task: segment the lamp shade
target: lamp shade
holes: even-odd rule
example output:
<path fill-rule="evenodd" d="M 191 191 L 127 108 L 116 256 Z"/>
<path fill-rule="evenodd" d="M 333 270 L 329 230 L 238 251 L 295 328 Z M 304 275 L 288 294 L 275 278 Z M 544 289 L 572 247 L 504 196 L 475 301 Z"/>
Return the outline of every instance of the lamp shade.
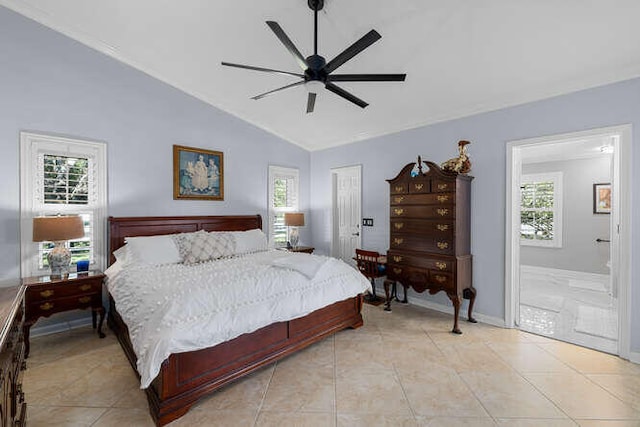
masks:
<path fill-rule="evenodd" d="M 68 216 L 55 216 L 33 217 L 33 236 L 32 240 L 35 242 L 48 241 L 54 242 L 80 238 L 84 236 L 84 226 L 82 218 L 77 215 L 72 215 Z"/>
<path fill-rule="evenodd" d="M 298 213 L 285 213 L 284 216 L 284 221 L 286 226 L 304 226 L 304 214 L 302 213 L 296 212 Z"/>

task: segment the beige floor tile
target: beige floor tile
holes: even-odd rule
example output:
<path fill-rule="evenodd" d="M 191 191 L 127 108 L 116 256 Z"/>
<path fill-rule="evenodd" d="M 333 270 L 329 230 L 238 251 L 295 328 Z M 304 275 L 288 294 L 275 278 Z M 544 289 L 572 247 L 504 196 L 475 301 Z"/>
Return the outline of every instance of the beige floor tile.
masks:
<path fill-rule="evenodd" d="M 491 342 L 487 344 L 499 357 L 516 370 L 521 373 L 547 373 L 551 372 L 566 373 L 576 372 L 565 364 L 535 344 L 527 342 L 509 343 L 498 342 L 498 343 Z"/>
<path fill-rule="evenodd" d="M 526 374 L 525 378 L 544 394 L 573 419 L 640 419 L 640 413 L 631 406 L 621 401 L 605 390 L 585 377 L 577 374 Z"/>
<path fill-rule="evenodd" d="M 145 427 L 155 427 L 155 424 L 148 410 L 125 408 L 113 408 L 106 411 L 91 427 L 122 427 L 126 426 Z"/>
<path fill-rule="evenodd" d="M 336 418 L 335 413 L 321 413 L 317 412 L 305 413 L 300 413 L 261 411 L 258 416 L 255 426 L 258 427 L 330 427 L 336 425 Z"/>
<path fill-rule="evenodd" d="M 192 411 L 228 410 L 251 411 L 257 412 L 258 409 L 266 393 L 268 384 L 272 377 L 276 364 L 272 364 L 248 375 L 223 387 L 209 396 L 203 398 L 192 407 Z"/>
<path fill-rule="evenodd" d="M 256 412 L 250 411 L 226 410 L 210 410 L 208 411 L 190 411 L 182 417 L 166 425 L 166 427 L 250 427 L 254 426 L 256 416 Z"/>
<path fill-rule="evenodd" d="M 485 343 L 472 342 L 472 343 L 440 345 L 439 346 L 447 363 L 460 373 L 467 372 L 512 372 L 513 368 L 506 363 Z"/>
<path fill-rule="evenodd" d="M 640 427 L 640 420 L 577 420 L 579 426 L 582 427 Z"/>
<path fill-rule="evenodd" d="M 144 390 L 139 388 L 137 384 L 136 387 L 122 393 L 116 402 L 111 406 L 114 408 L 119 408 L 140 409 L 144 410 L 148 412 L 148 402 L 146 394 Z"/>
<path fill-rule="evenodd" d="M 382 414 L 393 415 L 411 415 L 410 408 L 399 382 L 393 372 L 385 371 L 368 373 L 354 372 L 336 377 L 336 407 L 338 412 L 351 413 Z"/>
<path fill-rule="evenodd" d="M 496 418 L 569 418 L 562 411 L 521 376 L 515 373 L 489 372 L 468 372 L 460 375 L 469 388 L 480 401 L 489 414 Z"/>
<path fill-rule="evenodd" d="M 549 427 L 577 427 L 578 425 L 576 422 L 570 419 L 539 419 L 532 418 L 528 419 L 506 418 L 496 419 L 498 427 L 542 427 L 540 426 Z"/>
<path fill-rule="evenodd" d="M 622 401 L 627 403 L 634 407 L 636 410 L 640 410 L 640 375 L 628 375 L 606 374 L 597 374 L 593 375 L 587 375 L 587 378 L 599 385 Z"/>
<path fill-rule="evenodd" d="M 277 365 L 262 405 L 262 410 L 271 411 L 284 411 L 295 412 L 306 411 L 331 412 L 335 411 L 335 383 L 333 366 L 311 366 L 306 369 L 298 365 Z"/>
<path fill-rule="evenodd" d="M 436 417 L 432 418 L 428 417 L 421 417 L 416 417 L 419 427 L 495 427 L 496 423 L 490 418 L 444 417 Z"/>
<path fill-rule="evenodd" d="M 70 427 L 68 426 L 79 427 L 90 426 L 108 409 L 104 408 L 63 407 L 50 407 L 29 405 L 27 411 L 27 425 L 30 427 Z"/>
<path fill-rule="evenodd" d="M 580 373 L 587 374 L 599 374 L 612 373 L 634 375 L 640 375 L 640 365 L 635 364 L 624 360 L 616 356 L 577 346 L 562 342 L 556 341 L 556 342 L 544 344 L 539 344 L 539 346 Z"/>
<path fill-rule="evenodd" d="M 341 413 L 337 413 L 337 427 L 417 427 L 419 425 L 413 416 L 409 416 L 376 414 L 367 414 Z"/>
<path fill-rule="evenodd" d="M 436 369 L 423 369 L 422 372 L 414 371 L 407 374 L 399 372 L 400 382 L 412 409 L 416 415 L 442 417 L 465 417 L 488 418 L 489 416 L 478 400 L 456 372 L 446 372 Z"/>

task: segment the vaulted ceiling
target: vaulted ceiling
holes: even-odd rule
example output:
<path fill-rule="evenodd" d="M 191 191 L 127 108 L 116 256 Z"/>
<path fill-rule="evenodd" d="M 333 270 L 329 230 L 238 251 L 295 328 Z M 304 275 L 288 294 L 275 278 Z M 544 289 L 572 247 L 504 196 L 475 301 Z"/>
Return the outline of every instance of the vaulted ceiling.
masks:
<path fill-rule="evenodd" d="M 373 28 L 383 37 L 339 68 L 339 73 L 407 73 L 406 82 L 339 82 L 339 86 L 370 104 L 365 110 L 323 89 L 311 114 L 306 113 L 307 92 L 303 84 L 254 101 L 250 97 L 297 81 L 296 77 L 223 67 L 221 61 L 299 72 L 299 66 L 264 21 L 276 21 L 305 56 L 313 54 L 313 13 L 305 0 L 179 0 L 113 0 L 107 1 L 65 0 L 0 0 L 1 4 L 149 74 L 204 101 L 309 150 L 316 150 L 438 122 L 640 76 L 640 0 L 401 0 L 326 0 L 318 19 L 319 30 L 318 51 L 328 61 Z"/>

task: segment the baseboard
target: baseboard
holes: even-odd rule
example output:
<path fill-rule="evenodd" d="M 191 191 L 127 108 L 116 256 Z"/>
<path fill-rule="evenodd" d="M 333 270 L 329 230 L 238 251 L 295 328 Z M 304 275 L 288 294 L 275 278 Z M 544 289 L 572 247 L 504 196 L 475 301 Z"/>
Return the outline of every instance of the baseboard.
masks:
<path fill-rule="evenodd" d="M 427 300 L 427 299 L 408 296 L 407 299 L 409 304 L 415 305 L 421 307 L 448 314 L 453 314 L 453 309 L 452 305 L 447 305 Z M 483 313 L 474 312 L 473 317 L 480 322 L 494 326 L 504 328 L 506 328 L 506 324 L 504 319 L 494 317 L 482 314 Z M 378 287 L 376 287 L 376 294 L 384 296 L 384 289 L 380 294 Z M 465 308 L 464 313 L 462 309 L 460 315 L 466 319 L 466 310 Z"/>
<path fill-rule="evenodd" d="M 35 337 L 48 335 L 73 330 L 71 329 L 75 329 L 92 325 L 92 318 L 87 319 L 83 318 L 84 319 L 78 319 L 67 321 L 35 327 L 30 330 L 30 337 Z"/>
<path fill-rule="evenodd" d="M 640 364 L 640 353 L 638 352 L 630 352 L 629 355 L 629 361 L 637 364 Z"/>

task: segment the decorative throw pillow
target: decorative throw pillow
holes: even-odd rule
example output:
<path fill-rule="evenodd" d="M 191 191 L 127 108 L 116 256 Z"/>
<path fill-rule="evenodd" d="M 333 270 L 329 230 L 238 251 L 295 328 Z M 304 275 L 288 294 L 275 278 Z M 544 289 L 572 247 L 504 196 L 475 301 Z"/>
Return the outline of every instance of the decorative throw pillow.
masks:
<path fill-rule="evenodd" d="M 235 246 L 232 236 L 228 233 L 222 232 L 207 232 L 202 230 L 195 233 L 188 233 L 190 236 L 177 237 L 184 264 L 191 265 L 223 257 L 233 255 Z"/>

